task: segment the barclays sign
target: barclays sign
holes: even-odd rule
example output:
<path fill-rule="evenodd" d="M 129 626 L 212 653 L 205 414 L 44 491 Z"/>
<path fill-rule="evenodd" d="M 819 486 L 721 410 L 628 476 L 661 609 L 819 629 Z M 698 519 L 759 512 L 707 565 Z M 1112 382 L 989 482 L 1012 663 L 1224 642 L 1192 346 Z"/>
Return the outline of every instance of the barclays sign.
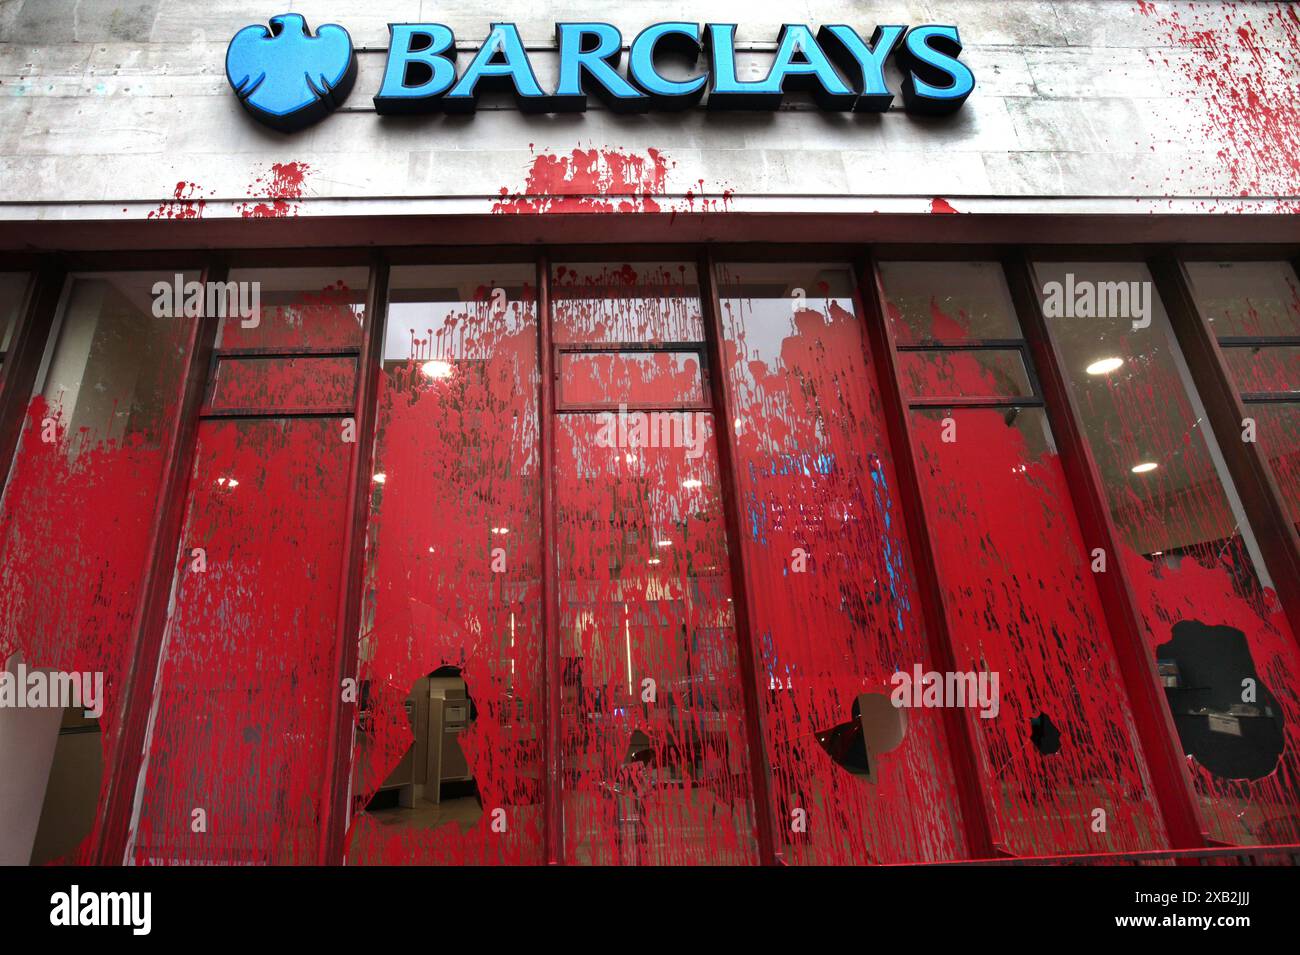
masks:
<path fill-rule="evenodd" d="M 646 27 L 627 46 L 627 72 L 621 71 L 624 49 L 621 31 L 606 22 L 568 22 L 554 26 L 560 73 L 554 91 L 543 90 L 515 24 L 497 22 L 462 71 L 452 29 L 437 23 L 390 23 L 390 42 L 383 78 L 373 101 L 380 114 L 473 113 L 482 92 L 503 91 L 512 95 L 522 113 L 582 112 L 593 94 L 612 111 L 624 113 L 686 109 L 703 101 L 709 110 L 775 110 L 789 91 L 807 91 L 821 109 L 866 112 L 887 111 L 895 96 L 885 82 L 885 67 L 891 56 L 902 74 L 901 94 L 907 112 L 936 115 L 957 111 L 975 87 L 974 74 L 959 58 L 963 46 L 955 25 L 877 25 L 868 39 L 847 24 L 823 25 L 815 33 L 805 24 L 784 24 L 766 78 L 742 81 L 736 73 L 736 24 L 665 22 Z M 234 36 L 227 51 L 226 75 L 245 108 L 259 121 L 286 132 L 304 128 L 343 104 L 356 80 L 357 62 L 351 38 L 343 27 L 329 23 L 313 34 L 300 14 L 271 17 L 270 26 L 247 26 Z M 663 75 L 661 57 L 684 57 L 693 70 L 703 57 L 706 71 L 682 78 Z"/>

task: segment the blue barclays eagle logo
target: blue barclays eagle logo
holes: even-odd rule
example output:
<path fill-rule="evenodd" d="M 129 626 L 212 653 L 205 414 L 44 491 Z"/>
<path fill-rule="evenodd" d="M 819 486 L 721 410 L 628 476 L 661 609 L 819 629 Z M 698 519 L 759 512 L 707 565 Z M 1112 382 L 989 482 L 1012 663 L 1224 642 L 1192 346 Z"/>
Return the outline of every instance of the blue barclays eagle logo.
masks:
<path fill-rule="evenodd" d="M 260 25 L 248 26 L 238 32 L 229 43 L 226 60 L 227 78 L 244 106 L 257 120 L 284 132 L 301 129 L 328 115 L 345 100 L 355 81 L 357 62 L 350 35 L 343 27 L 332 23 L 322 26 L 312 36 L 303 15 L 284 14 L 270 18 L 270 28 Z"/>

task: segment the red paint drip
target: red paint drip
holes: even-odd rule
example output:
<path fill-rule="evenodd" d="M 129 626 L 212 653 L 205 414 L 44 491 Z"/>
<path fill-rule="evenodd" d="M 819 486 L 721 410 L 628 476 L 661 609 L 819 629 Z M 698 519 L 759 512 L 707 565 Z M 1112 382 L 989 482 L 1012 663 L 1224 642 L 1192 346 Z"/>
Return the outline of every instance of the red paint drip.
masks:
<path fill-rule="evenodd" d="M 312 168 L 307 163 L 295 161 L 286 163 L 274 163 L 269 172 L 254 179 L 248 189 L 248 195 L 254 199 L 238 204 L 237 208 L 243 218 L 284 218 L 297 216 L 306 189 L 306 179 Z"/>
<path fill-rule="evenodd" d="M 520 298 L 499 312 L 485 287 L 467 307 L 455 303 L 429 319 L 429 328 L 402 328 L 411 344 L 409 357 L 386 361 L 380 386 L 375 467 L 386 479 L 374 487 L 369 535 L 368 603 L 375 609 L 362 635 L 363 655 L 359 676 L 368 689 L 368 706 L 357 727 L 353 813 L 347 852 L 350 864 L 541 864 L 542 860 L 542 679 L 537 332 L 535 293 L 526 286 Z M 416 681 L 443 666 L 460 667 L 478 715 L 458 738 L 483 805 L 478 819 L 403 824 L 390 813 L 365 809 L 405 756 L 415 758 L 415 738 L 404 704 Z"/>
<path fill-rule="evenodd" d="M 946 199 L 937 197 L 931 200 L 930 211 L 933 214 L 958 214 L 958 212 Z"/>
<path fill-rule="evenodd" d="M 1300 192 L 1300 16 L 1293 4 L 1220 4 L 1188 5 L 1160 16 L 1154 3 L 1141 2 L 1136 9 L 1163 29 L 1165 43 L 1191 54 L 1177 59 L 1161 58 L 1161 66 L 1183 79 L 1187 102 L 1198 102 L 1204 117 L 1199 133 L 1208 145 L 1210 160 L 1198 171 L 1204 176 L 1224 181 L 1232 195 L 1290 197 Z M 1244 206 L 1231 207 L 1211 203 L 1217 211 L 1244 211 Z M 1286 202 L 1289 211 L 1300 212 L 1300 202 Z M 1250 17 L 1263 18 L 1256 25 Z"/>
<path fill-rule="evenodd" d="M 353 447 L 340 439 L 340 421 L 331 418 L 209 420 L 201 423 L 177 571 L 175 607 L 167 625 L 133 855 L 137 864 L 185 862 L 304 864 L 316 861 L 330 711 L 339 701 L 334 652 L 348 467 Z M 193 548 L 206 550 L 206 571 L 197 573 L 190 562 Z M 202 810 L 203 831 L 196 831 L 197 810 Z"/>
<path fill-rule="evenodd" d="M 146 217 L 150 219 L 201 219 L 206 206 L 206 199 L 199 197 L 198 192 L 200 188 L 197 183 L 182 181 L 176 184 L 172 199 L 161 202 L 157 209 L 150 211 Z"/>
<path fill-rule="evenodd" d="M 494 213 L 607 212 L 660 212 L 661 208 L 657 198 L 665 194 L 667 173 L 672 163 L 658 150 L 650 148 L 644 156 L 611 149 L 574 149 L 568 156 L 542 152 L 534 157 L 523 189 L 517 192 L 501 187 L 502 199 L 493 206 Z"/>
<path fill-rule="evenodd" d="M 91 862 L 109 779 L 115 762 L 122 703 L 121 691 L 132 658 L 134 616 L 164 464 L 161 442 L 171 411 L 147 431 L 134 431 L 119 439 L 98 439 L 87 427 L 69 433 L 58 406 L 37 395 L 30 404 L 14 467 L 0 512 L 0 661 L 20 651 L 28 667 L 104 673 L 105 708 L 100 724 L 103 753 L 95 829 L 64 862 L 83 865 Z M 42 441 L 43 422 L 49 417 L 58 422 L 56 441 Z"/>
<path fill-rule="evenodd" d="M 671 213 L 729 211 L 734 198 L 734 189 L 728 186 L 708 188 L 703 179 L 697 180 L 679 200 L 667 197 L 667 175 L 675 164 L 661 151 L 650 147 L 644 155 L 607 148 L 575 149 L 568 155 L 544 152 L 534 156 L 523 189 L 500 188 L 500 200 L 493 204 L 492 212 L 500 214 L 522 214 L 586 212 L 651 213 L 667 211 Z"/>
<path fill-rule="evenodd" d="M 743 552 L 752 586 L 753 620 L 770 692 L 761 697 L 782 850 L 790 861 L 811 864 L 891 863 L 962 858 L 967 854 L 943 719 L 937 709 L 907 711 L 905 737 L 896 749 L 873 757 L 878 779 L 871 783 L 834 763 L 814 735 L 851 720 L 853 703 L 861 693 L 890 694 L 893 673 L 931 662 L 905 537 L 894 469 L 879 395 L 866 353 L 860 321 L 839 301 L 801 309 L 791 318 L 789 301 L 729 297 L 725 272 L 722 281 L 725 367 L 737 419 L 737 467 L 742 485 Z M 794 810 L 807 812 L 807 833 L 790 831 Z M 806 572 L 796 573 L 794 559 L 800 550 L 809 557 Z"/>

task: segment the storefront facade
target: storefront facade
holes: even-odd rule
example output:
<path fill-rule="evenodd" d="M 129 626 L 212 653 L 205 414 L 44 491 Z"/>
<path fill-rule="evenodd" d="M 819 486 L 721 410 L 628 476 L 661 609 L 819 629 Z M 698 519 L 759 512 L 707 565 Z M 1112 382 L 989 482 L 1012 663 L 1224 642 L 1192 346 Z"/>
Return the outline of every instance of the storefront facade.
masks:
<path fill-rule="evenodd" d="M 1287 862 L 1300 835 L 1300 14 L 1280 3 L 904 2 L 759 9 L 737 4 L 500 7 L 497 27 L 469 4 L 294 2 L 265 61 L 234 38 L 282 11 L 244 2 L 24 3 L 0 11 L 0 460 L 0 647 L 13 696 L 0 710 L 4 862 L 375 864 L 891 864 L 978 860 Z M 255 92 L 307 46 L 282 46 L 301 27 L 303 41 L 331 45 L 305 112 Z M 34 685 L 60 674 L 101 680 L 96 706 L 20 706 L 22 675 Z M 615 78 L 566 66 L 605 37 Z M 654 23 L 674 25 L 663 51 L 637 46 Z M 769 72 L 788 64 L 784 96 Z"/>

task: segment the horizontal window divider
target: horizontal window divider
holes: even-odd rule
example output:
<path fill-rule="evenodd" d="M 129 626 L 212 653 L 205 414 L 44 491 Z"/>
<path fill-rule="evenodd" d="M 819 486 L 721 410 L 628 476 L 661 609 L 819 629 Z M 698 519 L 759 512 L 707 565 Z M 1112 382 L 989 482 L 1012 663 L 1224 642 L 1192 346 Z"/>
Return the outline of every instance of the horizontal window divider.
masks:
<path fill-rule="evenodd" d="M 693 352 L 703 355 L 705 348 L 704 343 L 699 341 L 687 342 L 658 342 L 572 343 L 555 343 L 557 353 L 568 354 L 613 354 L 628 353 Z"/>
<path fill-rule="evenodd" d="M 1006 409 L 1039 408 L 1044 407 L 1044 400 L 1038 396 L 1011 398 L 1002 397 L 929 398 L 908 399 L 908 407 L 913 410 L 924 409 Z"/>
<path fill-rule="evenodd" d="M 642 404 L 583 404 L 567 405 L 557 401 L 556 413 L 593 414 L 617 412 L 621 409 L 630 412 L 686 412 L 690 411 L 711 412 L 713 407 L 707 402 L 658 403 Z"/>
<path fill-rule="evenodd" d="M 965 351 L 986 350 L 1025 351 L 1025 342 L 1020 339 L 981 339 L 972 341 L 960 340 L 927 340 L 915 343 L 899 343 L 895 346 L 897 351 L 921 352 L 954 350 Z"/>
<path fill-rule="evenodd" d="M 1217 339 L 1218 345 L 1222 348 L 1273 347 L 1300 346 L 1300 335 L 1283 335 L 1279 336 L 1225 336 Z"/>
<path fill-rule="evenodd" d="M 198 416 L 202 419 L 261 419 L 276 418 L 289 419 L 335 417 L 349 417 L 355 415 L 355 406 L 349 405 L 323 408 L 301 408 L 255 409 L 246 408 L 218 409 L 203 408 Z"/>
<path fill-rule="evenodd" d="M 1284 392 L 1254 392 L 1241 394 L 1242 402 L 1248 404 L 1271 404 L 1300 403 L 1300 391 L 1288 391 Z"/>
<path fill-rule="evenodd" d="M 277 359 L 302 357 L 319 358 L 359 358 L 361 353 L 360 347 L 321 349 L 315 349 L 308 346 L 297 348 L 262 348 L 258 347 L 218 348 L 217 359 L 253 358 L 258 359 Z"/>

